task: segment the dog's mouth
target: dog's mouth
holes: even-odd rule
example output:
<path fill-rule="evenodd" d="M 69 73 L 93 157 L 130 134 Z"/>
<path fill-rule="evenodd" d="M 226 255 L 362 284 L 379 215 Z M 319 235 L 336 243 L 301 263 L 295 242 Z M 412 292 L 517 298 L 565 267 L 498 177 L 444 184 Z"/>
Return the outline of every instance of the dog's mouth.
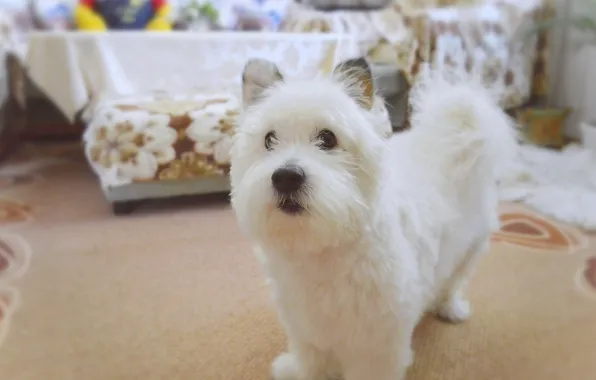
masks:
<path fill-rule="evenodd" d="M 285 199 L 287 200 L 280 200 L 277 205 L 280 210 L 285 213 L 291 215 L 296 215 L 301 213 L 304 211 L 304 207 L 299 203 L 289 199 Z"/>

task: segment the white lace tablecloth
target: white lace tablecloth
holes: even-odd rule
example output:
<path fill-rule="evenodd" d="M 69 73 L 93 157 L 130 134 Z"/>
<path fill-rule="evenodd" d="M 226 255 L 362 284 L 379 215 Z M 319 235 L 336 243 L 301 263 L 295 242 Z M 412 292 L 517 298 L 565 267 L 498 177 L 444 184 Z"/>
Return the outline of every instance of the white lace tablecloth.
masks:
<path fill-rule="evenodd" d="M 46 32 L 31 34 L 27 62 L 31 78 L 71 121 L 84 108 L 84 117 L 90 115 L 96 105 L 105 99 L 157 91 L 178 92 L 238 91 L 241 81 L 241 72 L 246 61 L 251 58 L 266 58 L 277 63 L 286 76 L 311 76 L 318 72 L 332 69 L 337 62 L 358 55 L 357 44 L 353 37 L 334 34 L 254 33 L 165 33 L 127 32 L 93 33 L 73 32 Z"/>

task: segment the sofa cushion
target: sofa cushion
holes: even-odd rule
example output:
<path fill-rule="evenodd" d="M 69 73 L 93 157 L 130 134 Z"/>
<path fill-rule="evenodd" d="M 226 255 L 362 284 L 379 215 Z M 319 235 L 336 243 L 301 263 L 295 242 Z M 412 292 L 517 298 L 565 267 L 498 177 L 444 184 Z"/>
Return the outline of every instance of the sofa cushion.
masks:
<path fill-rule="evenodd" d="M 237 116 L 240 110 L 240 101 L 236 95 L 225 94 L 203 95 L 181 95 L 153 94 L 145 96 L 119 99 L 98 107 L 84 135 L 85 151 L 89 161 L 104 187 L 114 187 L 136 182 L 182 180 L 211 176 L 224 176 L 229 172 L 229 152 Z"/>

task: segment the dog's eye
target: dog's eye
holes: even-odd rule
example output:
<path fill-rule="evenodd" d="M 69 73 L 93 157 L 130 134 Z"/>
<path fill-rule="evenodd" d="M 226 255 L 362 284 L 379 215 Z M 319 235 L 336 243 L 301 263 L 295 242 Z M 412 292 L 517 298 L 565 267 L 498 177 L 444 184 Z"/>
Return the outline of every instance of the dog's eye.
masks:
<path fill-rule="evenodd" d="M 321 149 L 326 150 L 330 150 L 336 148 L 338 144 L 338 141 L 336 135 L 331 131 L 327 129 L 323 129 L 325 130 L 320 131 L 318 135 L 317 134 L 318 145 Z"/>
<path fill-rule="evenodd" d="M 269 151 L 273 149 L 274 145 L 276 144 L 278 140 L 277 141 L 276 135 L 274 131 L 270 131 L 265 135 L 264 144 L 265 148 Z"/>

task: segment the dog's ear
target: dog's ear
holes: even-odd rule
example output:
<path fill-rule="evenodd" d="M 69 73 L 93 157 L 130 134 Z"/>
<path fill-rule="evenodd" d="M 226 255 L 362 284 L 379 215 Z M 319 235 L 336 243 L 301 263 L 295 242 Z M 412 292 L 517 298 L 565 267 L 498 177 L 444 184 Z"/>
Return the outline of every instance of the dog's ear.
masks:
<path fill-rule="evenodd" d="M 278 82 L 283 80 L 283 77 L 275 64 L 269 61 L 262 59 L 251 59 L 246 64 L 243 71 L 242 80 L 243 106 L 247 107 L 258 101 L 262 96 L 264 91 Z"/>
<path fill-rule="evenodd" d="M 375 93 L 373 79 L 371 69 L 365 58 L 358 58 L 345 61 L 336 66 L 334 70 L 334 76 L 345 84 L 349 95 L 353 97 L 363 108 L 369 110 L 373 107 Z"/>

